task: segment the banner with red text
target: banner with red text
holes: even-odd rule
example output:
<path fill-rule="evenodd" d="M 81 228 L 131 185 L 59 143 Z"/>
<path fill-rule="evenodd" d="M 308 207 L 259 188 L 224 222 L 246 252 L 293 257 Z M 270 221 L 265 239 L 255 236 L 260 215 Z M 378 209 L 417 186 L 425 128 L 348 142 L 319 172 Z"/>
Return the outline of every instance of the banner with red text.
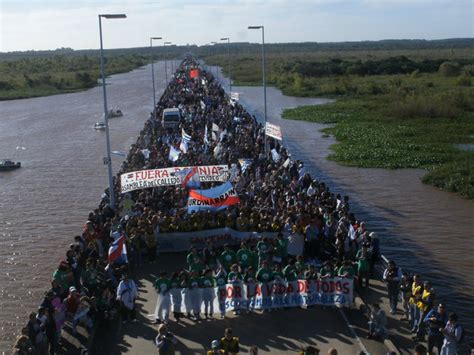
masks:
<path fill-rule="evenodd" d="M 160 303 L 172 304 L 172 309 L 185 313 L 205 313 L 205 305 L 212 305 L 215 314 L 224 314 L 229 311 L 238 310 L 249 311 L 301 307 L 316 305 L 333 306 L 351 306 L 353 301 L 353 279 L 336 277 L 317 280 L 275 281 L 264 283 L 235 283 L 214 287 L 199 287 L 197 281 L 195 287 L 170 289 L 159 294 L 157 309 Z"/>
<path fill-rule="evenodd" d="M 281 127 L 277 125 L 272 124 L 268 122 L 267 121 L 265 129 L 265 133 L 266 135 L 281 141 L 282 140 L 282 136 Z"/>
<path fill-rule="evenodd" d="M 124 193 L 140 189 L 164 186 L 170 186 L 182 184 L 182 177 L 176 172 L 186 169 L 191 169 L 195 167 L 174 167 L 170 168 L 167 168 L 144 170 L 126 173 L 121 175 L 121 193 Z M 229 169 L 227 165 L 215 165 L 211 166 L 197 166 L 200 182 L 224 182 L 228 180 L 229 176 Z"/>

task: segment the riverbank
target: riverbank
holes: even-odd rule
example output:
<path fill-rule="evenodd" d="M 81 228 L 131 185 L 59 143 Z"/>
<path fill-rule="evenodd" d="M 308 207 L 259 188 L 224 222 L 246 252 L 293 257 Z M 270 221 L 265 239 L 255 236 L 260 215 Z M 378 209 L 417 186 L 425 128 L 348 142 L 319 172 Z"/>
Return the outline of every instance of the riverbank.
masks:
<path fill-rule="evenodd" d="M 31 56 L 10 61 L 0 61 L 0 100 L 8 100 L 47 96 L 59 94 L 71 93 L 86 90 L 96 86 L 100 77 L 99 56 L 78 56 L 56 55 L 49 57 L 37 57 Z M 150 58 L 144 55 L 130 54 L 129 55 L 113 56 L 108 57 L 106 63 L 106 75 L 111 75 L 129 72 L 148 63 Z"/>
<path fill-rule="evenodd" d="M 421 178 L 423 182 L 451 192 L 455 192 L 468 199 L 474 199 L 474 152 L 457 149 L 456 144 L 472 144 L 474 140 L 472 136 L 474 129 L 474 113 L 470 111 L 463 112 L 451 118 L 439 117 L 418 117 L 392 118 L 387 112 L 387 107 L 392 104 L 393 97 L 361 97 L 352 99 L 342 98 L 333 103 L 322 106 L 308 106 L 285 110 L 282 116 L 287 119 L 307 121 L 333 125 L 322 130 L 326 133 L 334 135 L 337 141 L 331 148 L 333 152 L 328 158 L 344 165 L 366 168 L 384 168 L 389 169 L 412 168 L 422 168 L 428 172 Z M 448 102 L 443 103 L 448 106 L 456 104 Z M 426 97 L 426 103 L 431 99 Z"/>

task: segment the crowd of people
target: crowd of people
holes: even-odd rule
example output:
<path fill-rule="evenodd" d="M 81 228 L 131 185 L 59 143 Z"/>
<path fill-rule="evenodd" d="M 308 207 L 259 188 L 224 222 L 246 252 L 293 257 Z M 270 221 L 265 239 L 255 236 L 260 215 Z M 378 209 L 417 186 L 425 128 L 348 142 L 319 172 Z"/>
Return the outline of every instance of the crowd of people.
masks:
<path fill-rule="evenodd" d="M 367 288 L 380 254 L 377 235 L 351 213 L 349 198 L 333 193 L 325 183 L 311 177 L 303 163 L 293 159 L 287 150 L 277 140 L 269 139 L 269 150 L 276 152 L 272 158 L 265 156 L 265 128 L 237 102 L 230 100 L 214 77 L 201 69 L 198 77 L 190 78 L 189 71 L 201 68 L 193 58 L 187 57 L 179 67 L 121 167 L 118 176 L 132 171 L 177 166 L 197 166 L 225 164 L 237 168 L 231 182 L 239 195 L 240 203 L 216 212 L 209 211 L 188 213 L 186 207 L 188 192 L 182 185 L 137 190 L 120 195 L 119 179 L 114 178 L 116 209 L 109 207 L 110 195 L 108 188 L 98 208 L 89 214 L 81 235 L 76 237 L 53 275 L 51 284 L 37 312 L 32 313 L 15 346 L 17 354 L 54 354 L 60 346 L 62 329 L 67 326 L 74 335 L 79 325 L 91 332 L 94 326 L 116 320 L 119 313 L 123 322 L 133 321 L 137 287 L 130 275 L 140 268 L 146 259 L 151 263 L 156 262 L 160 233 L 196 231 L 225 227 L 230 227 L 238 231 L 275 232 L 279 237 L 244 241 L 240 247 L 226 246 L 221 251 L 210 242 L 204 250 L 191 250 L 187 260 L 188 268 L 172 275 L 161 274 L 155 284 L 160 291 L 196 282 L 199 287 L 224 282 L 253 279 L 260 283 L 278 277 L 288 280 L 340 276 L 354 278 L 359 288 Z M 123 264 L 107 262 L 107 251 L 117 236 L 125 236 L 129 262 Z M 172 131 L 163 127 L 160 118 L 164 109 L 178 107 L 182 115 L 178 130 Z M 420 307 L 420 311 L 408 312 L 417 331 L 424 328 L 427 308 Z M 186 150 L 176 159 L 170 160 L 170 149 L 180 150 L 181 130 L 191 137 Z M 165 310 L 157 318 L 158 323 L 168 321 L 168 316 Z M 205 183 L 205 188 L 212 187 L 218 183 Z M 371 334 L 376 335 L 378 329 L 374 324 Z M 239 160 L 244 159 L 248 162 L 244 167 Z"/>

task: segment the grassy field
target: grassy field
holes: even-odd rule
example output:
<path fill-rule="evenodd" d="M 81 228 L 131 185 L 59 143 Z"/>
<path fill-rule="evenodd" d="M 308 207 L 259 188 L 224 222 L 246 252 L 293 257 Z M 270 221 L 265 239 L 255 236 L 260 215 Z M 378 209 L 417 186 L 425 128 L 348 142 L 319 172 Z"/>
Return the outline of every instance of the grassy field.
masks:
<path fill-rule="evenodd" d="M 321 106 L 306 106 L 288 110 L 283 113 L 284 118 L 334 124 L 324 130 L 325 133 L 334 135 L 338 143 L 331 147 L 333 152 L 328 158 L 345 165 L 372 168 L 422 168 L 428 171 L 421 181 L 470 199 L 474 199 L 474 152 L 458 150 L 455 144 L 474 144 L 474 60 L 467 54 L 473 49 L 444 49 L 436 52 L 431 50 L 383 51 L 356 51 L 324 53 L 269 54 L 267 63 L 269 83 L 280 88 L 286 95 L 336 98 L 334 103 Z M 236 84 L 259 85 L 261 81 L 260 58 L 256 52 L 252 57 L 244 53 L 234 58 L 231 72 Z M 226 57 L 221 55 L 210 58 L 209 63 L 222 65 L 226 72 Z"/>

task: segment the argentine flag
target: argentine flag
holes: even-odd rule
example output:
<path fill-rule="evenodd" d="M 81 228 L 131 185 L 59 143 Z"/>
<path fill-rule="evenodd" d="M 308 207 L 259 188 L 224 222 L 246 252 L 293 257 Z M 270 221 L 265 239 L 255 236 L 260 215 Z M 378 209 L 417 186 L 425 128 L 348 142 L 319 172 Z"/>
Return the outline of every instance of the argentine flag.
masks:
<path fill-rule="evenodd" d="M 125 236 L 122 235 L 122 236 L 118 238 L 113 242 L 109 248 L 108 255 L 108 263 L 110 264 L 114 263 L 119 264 L 124 264 L 128 263 L 127 253 L 126 249 L 125 240 Z"/>

